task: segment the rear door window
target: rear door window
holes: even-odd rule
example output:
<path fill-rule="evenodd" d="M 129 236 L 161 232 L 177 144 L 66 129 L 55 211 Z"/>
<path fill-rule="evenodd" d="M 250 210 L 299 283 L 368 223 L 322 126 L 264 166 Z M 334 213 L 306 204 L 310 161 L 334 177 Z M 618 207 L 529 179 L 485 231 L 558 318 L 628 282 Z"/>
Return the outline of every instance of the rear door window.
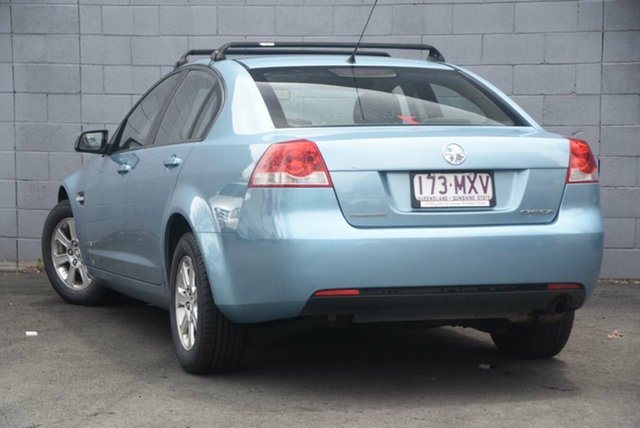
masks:
<path fill-rule="evenodd" d="M 292 127 L 410 125 L 503 126 L 521 126 L 527 123 L 501 100 L 461 73 L 453 70 L 440 70 L 421 68 L 401 68 L 354 66 L 337 67 L 285 67 L 249 70 L 262 94 L 275 126 L 279 128 Z"/>
<path fill-rule="evenodd" d="M 160 124 L 156 137 L 155 144 L 162 145 L 185 141 L 192 141 L 201 139 L 208 126 L 220 107 L 221 97 L 221 89 L 217 78 L 210 72 L 198 70 L 191 70 L 183 81 L 170 102 Z"/>

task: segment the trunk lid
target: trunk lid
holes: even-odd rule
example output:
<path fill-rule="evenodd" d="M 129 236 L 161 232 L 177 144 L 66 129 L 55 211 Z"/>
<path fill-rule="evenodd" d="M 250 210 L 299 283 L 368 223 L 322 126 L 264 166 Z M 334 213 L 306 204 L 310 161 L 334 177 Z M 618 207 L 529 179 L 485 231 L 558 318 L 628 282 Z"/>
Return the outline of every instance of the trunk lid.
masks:
<path fill-rule="evenodd" d="M 404 127 L 369 127 L 296 130 L 296 138 L 308 138 L 317 144 L 329 170 L 339 204 L 346 221 L 356 227 L 436 227 L 529 224 L 551 223 L 557 214 L 564 190 L 569 154 L 568 143 L 565 138 L 529 127 Z M 480 207 L 416 207 L 412 197 L 412 174 L 419 173 L 445 174 L 466 173 L 466 180 L 457 176 L 467 188 L 472 186 L 479 172 L 484 172 L 484 180 L 477 180 L 476 188 L 486 187 L 486 174 L 492 175 L 494 206 Z M 453 143 L 463 147 L 466 158 L 461 164 L 454 166 L 447 162 L 443 155 L 443 147 Z M 453 175 L 448 175 L 451 189 Z M 468 190 L 461 187 L 460 192 L 464 194 Z"/>

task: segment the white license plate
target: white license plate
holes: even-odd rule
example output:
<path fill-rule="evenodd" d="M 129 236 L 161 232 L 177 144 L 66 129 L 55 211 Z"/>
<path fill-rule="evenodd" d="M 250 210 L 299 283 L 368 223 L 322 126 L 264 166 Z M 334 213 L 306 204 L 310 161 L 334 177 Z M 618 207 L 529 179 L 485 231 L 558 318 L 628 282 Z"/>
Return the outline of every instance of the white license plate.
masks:
<path fill-rule="evenodd" d="M 490 207 L 495 205 L 493 175 L 489 172 L 459 172 L 453 173 L 435 172 L 411 174 L 412 194 L 412 207 L 419 208 L 462 207 Z"/>

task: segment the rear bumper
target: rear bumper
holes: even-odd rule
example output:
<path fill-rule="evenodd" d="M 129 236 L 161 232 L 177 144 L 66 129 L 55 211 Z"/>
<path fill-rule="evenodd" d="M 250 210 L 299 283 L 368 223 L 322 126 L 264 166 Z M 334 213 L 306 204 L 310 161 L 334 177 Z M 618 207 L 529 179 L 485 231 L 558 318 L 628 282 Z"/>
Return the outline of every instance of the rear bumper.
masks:
<path fill-rule="evenodd" d="M 597 186 L 577 186 L 566 192 L 556 220 L 550 224 L 471 227 L 398 228 L 354 228 L 345 221 L 331 189 L 261 189 L 250 194 L 243 205 L 238 230 L 232 233 L 199 233 L 198 238 L 204 254 L 216 304 L 230 320 L 241 323 L 252 323 L 322 313 L 335 313 L 337 306 L 355 304 L 351 299 L 340 302 L 309 302 L 315 291 L 340 288 L 383 289 L 445 287 L 473 287 L 481 285 L 507 285 L 526 288 L 526 284 L 576 283 L 583 287 L 583 297 L 571 296 L 574 307 L 578 307 L 590 296 L 598 277 L 602 256 L 602 226 L 597 197 Z M 505 294 L 482 294 L 447 296 L 414 296 L 410 299 L 366 298 L 367 311 L 398 311 L 415 312 L 424 319 L 444 319 L 499 316 L 509 317 L 544 308 L 553 294 L 518 291 Z"/>
<path fill-rule="evenodd" d="M 311 297 L 300 314 L 306 316 L 346 315 L 353 316 L 355 321 L 424 320 L 466 320 L 473 319 L 518 318 L 530 316 L 559 313 L 581 307 L 585 299 L 585 289 L 557 290 L 546 290 L 546 284 L 521 284 L 513 286 L 496 286 L 430 287 L 379 289 L 364 289 L 359 296 L 343 297 L 325 297 L 315 296 Z"/>

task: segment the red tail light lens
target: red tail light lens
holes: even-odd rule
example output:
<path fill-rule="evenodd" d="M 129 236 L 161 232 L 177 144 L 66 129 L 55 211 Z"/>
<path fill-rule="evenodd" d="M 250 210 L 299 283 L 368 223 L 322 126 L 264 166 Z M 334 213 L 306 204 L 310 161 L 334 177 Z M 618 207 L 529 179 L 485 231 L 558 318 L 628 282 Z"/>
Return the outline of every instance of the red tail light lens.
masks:
<path fill-rule="evenodd" d="M 249 182 L 249 187 L 332 187 L 330 176 L 320 152 L 316 144 L 308 140 L 295 140 L 286 142 L 274 144 L 269 147 L 257 163 Z"/>
<path fill-rule="evenodd" d="M 569 139 L 570 149 L 570 156 L 566 182 L 569 183 L 591 183 L 598 182 L 598 172 L 597 163 L 593 154 L 589 146 L 585 141 L 574 139 Z"/>

